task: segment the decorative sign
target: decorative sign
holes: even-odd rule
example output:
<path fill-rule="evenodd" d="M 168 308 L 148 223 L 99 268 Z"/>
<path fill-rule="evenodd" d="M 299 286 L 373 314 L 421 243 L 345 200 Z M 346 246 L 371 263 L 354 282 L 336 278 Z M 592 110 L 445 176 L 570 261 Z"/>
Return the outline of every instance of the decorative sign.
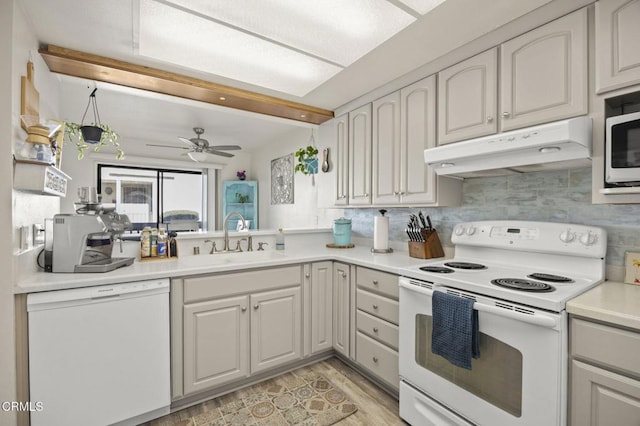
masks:
<path fill-rule="evenodd" d="M 271 205 L 284 204 L 294 204 L 294 154 L 290 154 L 271 161 Z"/>

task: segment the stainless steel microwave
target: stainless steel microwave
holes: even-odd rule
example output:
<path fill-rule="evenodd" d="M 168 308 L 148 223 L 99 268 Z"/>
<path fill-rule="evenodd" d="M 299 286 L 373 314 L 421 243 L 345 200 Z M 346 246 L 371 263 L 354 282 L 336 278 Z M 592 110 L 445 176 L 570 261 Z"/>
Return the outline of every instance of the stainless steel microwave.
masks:
<path fill-rule="evenodd" d="M 605 141 L 606 153 L 605 159 L 606 163 L 606 168 L 605 179 L 607 183 L 619 185 L 632 186 L 640 186 L 640 112 L 636 112 L 612 117 L 606 119 L 606 137 Z"/>

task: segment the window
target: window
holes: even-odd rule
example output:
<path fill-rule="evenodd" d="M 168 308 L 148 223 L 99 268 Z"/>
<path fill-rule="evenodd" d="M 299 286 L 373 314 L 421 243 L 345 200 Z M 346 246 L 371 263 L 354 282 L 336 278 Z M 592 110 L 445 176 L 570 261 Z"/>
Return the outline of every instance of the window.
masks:
<path fill-rule="evenodd" d="M 126 214 L 134 225 L 134 230 L 139 231 L 145 226 L 160 227 L 177 231 L 195 231 L 207 228 L 207 172 L 139 167 L 106 165 L 98 164 L 98 190 L 101 194 L 103 207 L 111 207 L 121 214 Z"/>

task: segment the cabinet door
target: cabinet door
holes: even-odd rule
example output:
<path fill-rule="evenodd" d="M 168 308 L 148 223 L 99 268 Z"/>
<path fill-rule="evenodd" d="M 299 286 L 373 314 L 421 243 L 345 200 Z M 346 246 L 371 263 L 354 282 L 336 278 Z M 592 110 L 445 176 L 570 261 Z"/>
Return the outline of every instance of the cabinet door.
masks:
<path fill-rule="evenodd" d="M 424 150 L 435 146 L 436 140 L 436 91 L 435 76 L 430 76 L 401 90 L 401 128 L 400 161 L 400 200 L 402 204 L 427 203 L 436 202 L 436 176 L 434 171 L 425 164 Z"/>
<path fill-rule="evenodd" d="M 497 48 L 493 48 L 444 70 L 438 73 L 438 145 L 486 135 L 496 133 L 497 129 L 496 113 L 497 109 Z"/>
<path fill-rule="evenodd" d="M 251 318 L 251 370 L 252 374 L 274 367 L 284 363 L 300 359 L 302 355 L 301 340 L 302 325 L 301 308 L 301 294 L 300 287 L 257 293 L 251 296 L 252 313 Z"/>
<path fill-rule="evenodd" d="M 522 35 L 503 44 L 501 48 L 501 93 L 500 97 L 501 127 L 503 131 L 580 115 L 587 114 L 587 9 L 582 9 Z"/>
<path fill-rule="evenodd" d="M 332 332 L 333 316 L 332 318 L 333 294 L 333 266 L 331 261 L 325 262 L 313 263 L 311 267 L 310 298 L 311 296 L 311 354 L 325 350 L 331 349 L 333 345 Z"/>
<path fill-rule="evenodd" d="M 371 163 L 372 159 L 371 148 L 372 137 L 371 134 L 371 113 L 372 107 L 370 103 L 353 111 L 349 112 L 349 169 L 349 205 L 367 205 L 371 204 Z"/>
<path fill-rule="evenodd" d="M 183 313 L 184 329 L 183 337 L 184 341 L 184 393 L 188 394 L 209 388 L 238 379 L 249 377 L 249 327 L 248 296 L 241 296 L 185 305 Z"/>
<path fill-rule="evenodd" d="M 596 62 L 596 91 L 600 93 L 640 83 L 640 51 L 639 47 L 640 37 L 640 0 L 601 0 L 595 3 Z"/>
<path fill-rule="evenodd" d="M 595 426 L 607 426 L 611 425 L 624 426 L 637 426 L 640 418 L 640 382 L 636 380 L 587 364 L 573 360 L 571 375 L 571 407 L 570 424 L 574 426 L 588 425 Z"/>
<path fill-rule="evenodd" d="M 348 113 L 334 119 L 334 133 L 336 140 L 336 151 L 334 155 L 334 160 L 336 175 L 336 192 L 335 205 L 347 205 L 348 201 L 349 187 L 349 136 Z"/>
<path fill-rule="evenodd" d="M 350 306 L 351 302 L 350 279 L 350 272 L 349 265 L 334 262 L 333 270 L 333 348 L 340 353 L 348 357 L 350 356 Z"/>
<path fill-rule="evenodd" d="M 400 173 L 400 92 L 397 91 L 373 102 L 372 107 L 372 139 L 372 157 L 373 165 L 372 172 L 373 182 L 372 187 L 374 204 L 395 204 L 399 203 Z"/>

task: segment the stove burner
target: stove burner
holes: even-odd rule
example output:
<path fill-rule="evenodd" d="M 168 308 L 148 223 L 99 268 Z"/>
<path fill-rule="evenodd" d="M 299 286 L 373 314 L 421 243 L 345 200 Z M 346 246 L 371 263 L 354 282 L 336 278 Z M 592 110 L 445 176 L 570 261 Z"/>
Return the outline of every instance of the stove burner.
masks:
<path fill-rule="evenodd" d="M 466 262 L 448 262 L 443 265 L 453 268 L 458 269 L 473 270 L 477 270 L 486 269 L 488 268 L 484 265 L 476 263 Z"/>
<path fill-rule="evenodd" d="M 499 279 L 495 279 L 491 281 L 492 284 L 512 289 L 517 290 L 532 292 L 550 292 L 555 291 L 555 288 L 549 284 L 540 282 L 517 278 L 501 278 Z"/>
<path fill-rule="evenodd" d="M 443 273 L 453 273 L 454 271 L 455 270 L 449 268 L 438 266 L 423 266 L 425 267 L 420 267 L 419 269 L 426 272 Z"/>
<path fill-rule="evenodd" d="M 557 275 L 542 273 L 534 273 L 527 276 L 529 278 L 535 279 L 543 281 L 559 283 L 571 283 L 575 281 L 570 278 L 566 277 Z"/>

